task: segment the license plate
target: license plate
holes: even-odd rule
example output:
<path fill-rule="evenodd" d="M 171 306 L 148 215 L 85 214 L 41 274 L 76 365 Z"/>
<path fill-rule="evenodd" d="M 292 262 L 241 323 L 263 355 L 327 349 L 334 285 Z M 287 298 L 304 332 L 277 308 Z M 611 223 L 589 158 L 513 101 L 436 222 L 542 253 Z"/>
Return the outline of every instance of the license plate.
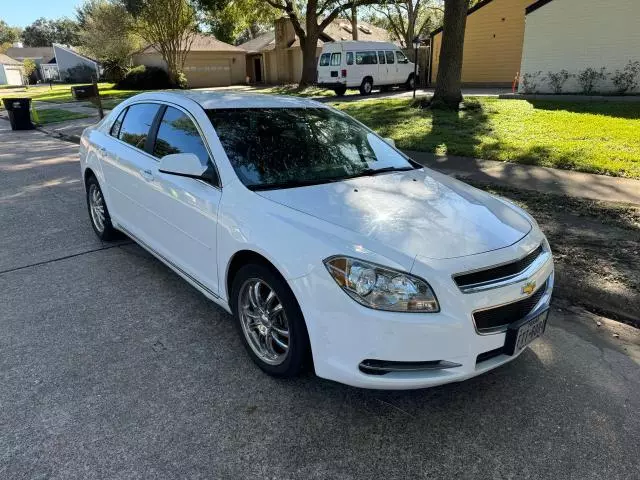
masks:
<path fill-rule="evenodd" d="M 548 310 L 528 319 L 525 319 L 516 326 L 508 330 L 505 346 L 506 353 L 510 355 L 514 355 L 518 353 L 533 341 L 543 335 L 545 330 L 548 316 Z"/>

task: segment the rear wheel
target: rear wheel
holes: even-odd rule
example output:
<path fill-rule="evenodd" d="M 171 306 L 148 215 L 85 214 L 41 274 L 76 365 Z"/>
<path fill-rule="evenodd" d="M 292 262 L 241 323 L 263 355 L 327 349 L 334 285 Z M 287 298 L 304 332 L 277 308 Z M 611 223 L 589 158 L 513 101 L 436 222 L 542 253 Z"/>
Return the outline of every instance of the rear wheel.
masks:
<path fill-rule="evenodd" d="M 368 77 L 364 79 L 363 80 L 359 90 L 361 95 L 370 95 L 372 91 L 373 85 L 372 79 Z"/>
<path fill-rule="evenodd" d="M 344 96 L 346 92 L 347 89 L 346 86 L 339 86 L 335 88 L 334 91 L 337 96 Z"/>
<path fill-rule="evenodd" d="M 283 279 L 266 266 L 257 264 L 243 266 L 236 274 L 231 288 L 231 306 L 246 349 L 253 360 L 262 370 L 271 375 L 281 377 L 291 377 L 297 375 L 302 369 L 310 349 L 306 326 L 302 313 L 293 293 Z"/>
<path fill-rule="evenodd" d="M 118 238 L 118 232 L 112 225 L 110 216 L 102 190 L 95 176 L 92 176 L 88 179 L 86 192 L 88 209 L 91 223 L 95 233 L 101 240 L 108 241 Z"/>

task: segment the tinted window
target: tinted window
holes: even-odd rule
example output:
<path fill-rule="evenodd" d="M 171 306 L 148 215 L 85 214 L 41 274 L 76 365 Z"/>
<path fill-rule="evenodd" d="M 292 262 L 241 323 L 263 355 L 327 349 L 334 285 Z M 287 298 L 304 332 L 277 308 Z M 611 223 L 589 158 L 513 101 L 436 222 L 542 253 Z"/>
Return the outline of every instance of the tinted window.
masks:
<path fill-rule="evenodd" d="M 400 51 L 396 51 L 396 53 L 397 59 L 399 64 L 404 64 L 408 63 L 408 60 L 406 56 Z"/>
<path fill-rule="evenodd" d="M 155 116 L 160 106 L 156 104 L 135 104 L 128 108 L 118 136 L 119 139 L 139 149 L 144 149 L 145 143 L 151 126 Z"/>
<path fill-rule="evenodd" d="M 331 55 L 328 53 L 323 53 L 320 58 L 320 62 L 319 65 L 322 66 L 329 66 L 330 58 Z"/>
<path fill-rule="evenodd" d="M 394 52 L 390 51 L 387 51 L 385 52 L 386 56 L 387 64 L 394 64 L 395 62 L 394 56 Z"/>
<path fill-rule="evenodd" d="M 208 152 L 196 126 L 190 118 L 180 110 L 168 106 L 165 112 L 162 120 L 160 124 L 153 152 L 154 156 L 161 158 L 166 155 L 180 153 L 192 153 L 197 155 L 203 165 L 209 165 L 209 157 Z"/>
<path fill-rule="evenodd" d="M 356 64 L 360 65 L 377 64 L 377 57 L 376 52 L 356 52 Z"/>
<path fill-rule="evenodd" d="M 341 64 L 341 53 L 333 53 L 331 56 L 330 65 L 333 66 L 340 66 Z"/>
<path fill-rule="evenodd" d="M 111 129 L 110 134 L 115 137 L 118 137 L 122 123 L 123 120 L 127 110 L 126 107 L 120 114 L 117 118 L 115 122 L 113 124 Z"/>
<path fill-rule="evenodd" d="M 370 174 L 376 170 L 389 168 L 404 169 L 414 169 L 413 165 L 401 154 L 381 139 L 346 115 L 324 108 L 249 109 L 238 108 L 211 110 L 207 111 L 228 157 L 240 180 L 251 189 L 282 188 L 320 183 Z"/>
<path fill-rule="evenodd" d="M 352 65 L 353 63 L 353 52 L 347 52 L 346 57 L 347 65 Z"/>
<path fill-rule="evenodd" d="M 379 51 L 378 54 L 378 60 L 380 64 L 385 64 L 385 54 L 383 51 Z"/>

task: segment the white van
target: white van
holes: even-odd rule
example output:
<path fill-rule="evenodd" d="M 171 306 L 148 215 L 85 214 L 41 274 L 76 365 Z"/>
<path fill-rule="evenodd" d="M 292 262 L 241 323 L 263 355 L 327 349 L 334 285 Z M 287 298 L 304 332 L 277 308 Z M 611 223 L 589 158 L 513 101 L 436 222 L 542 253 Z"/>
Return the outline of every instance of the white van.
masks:
<path fill-rule="evenodd" d="M 324 43 L 319 59 L 317 71 L 317 86 L 333 89 L 339 96 L 344 95 L 347 88 L 359 88 L 361 95 L 369 95 L 374 87 L 379 87 L 383 90 L 395 85 L 402 85 L 409 89 L 413 89 L 416 79 L 414 75 L 414 65 L 396 45 L 387 42 L 357 41 L 342 41 Z"/>

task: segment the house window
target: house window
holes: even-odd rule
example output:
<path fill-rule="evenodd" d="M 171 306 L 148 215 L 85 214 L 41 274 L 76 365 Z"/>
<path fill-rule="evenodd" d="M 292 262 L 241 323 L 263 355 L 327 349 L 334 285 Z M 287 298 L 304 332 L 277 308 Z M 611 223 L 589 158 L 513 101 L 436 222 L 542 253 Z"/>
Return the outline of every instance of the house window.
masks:
<path fill-rule="evenodd" d="M 375 51 L 371 51 L 367 52 L 356 52 L 356 65 L 366 65 L 377 64 L 377 55 Z"/>
<path fill-rule="evenodd" d="M 333 66 L 340 66 L 341 64 L 341 53 L 332 53 L 331 56 L 330 65 Z"/>
<path fill-rule="evenodd" d="M 320 62 L 319 65 L 322 66 L 329 66 L 331 54 L 327 53 L 323 53 L 320 58 Z"/>

